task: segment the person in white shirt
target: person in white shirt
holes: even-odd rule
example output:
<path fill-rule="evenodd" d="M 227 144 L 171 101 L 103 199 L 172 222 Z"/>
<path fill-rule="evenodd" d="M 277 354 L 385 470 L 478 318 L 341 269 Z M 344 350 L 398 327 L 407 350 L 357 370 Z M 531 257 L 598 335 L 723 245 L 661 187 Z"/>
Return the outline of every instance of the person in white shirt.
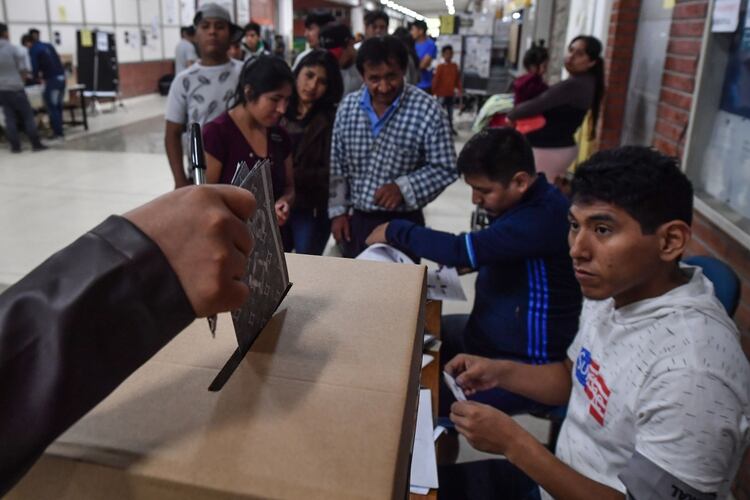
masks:
<path fill-rule="evenodd" d="M 197 52 L 195 47 L 194 40 L 196 32 L 194 26 L 181 27 L 181 39 L 176 46 L 175 61 L 175 75 L 183 71 L 194 63 L 198 58 Z"/>
<path fill-rule="evenodd" d="M 240 27 L 232 24 L 229 12 L 217 4 L 209 3 L 202 6 L 195 15 L 196 36 L 201 58 L 191 66 L 177 74 L 170 87 L 165 114 L 165 146 L 176 189 L 189 184 L 188 177 L 185 171 L 184 156 L 187 151 L 186 125 L 195 122 L 204 125 L 226 111 L 228 103 L 234 94 L 242 68 L 242 62 L 229 58 L 228 51 L 232 38 L 241 31 Z"/>
<path fill-rule="evenodd" d="M 305 35 L 308 45 L 306 49 L 296 56 L 292 68 L 294 70 L 299 62 L 309 53 L 315 49 L 320 48 L 319 40 L 319 36 L 322 29 L 329 24 L 335 22 L 335 18 L 330 12 L 324 11 L 312 11 L 305 17 Z"/>
<path fill-rule="evenodd" d="M 440 498 L 489 498 L 501 491 L 503 498 L 524 498 L 539 485 L 542 498 L 653 499 L 662 498 L 725 499 L 748 443 L 750 424 L 750 367 L 739 343 L 738 332 L 700 268 L 680 264 L 691 234 L 693 188 L 675 160 L 649 148 L 631 146 L 598 153 L 577 169 L 574 179 L 569 233 L 570 253 L 585 300 L 578 333 L 564 362 L 533 366 L 460 354 L 445 366 L 468 394 L 498 386 L 550 405 L 567 405 L 567 412 L 554 455 L 510 417 L 491 407 L 472 402 L 456 402 L 451 409 L 451 421 L 476 449 L 504 455 L 508 459 L 440 467 Z"/>

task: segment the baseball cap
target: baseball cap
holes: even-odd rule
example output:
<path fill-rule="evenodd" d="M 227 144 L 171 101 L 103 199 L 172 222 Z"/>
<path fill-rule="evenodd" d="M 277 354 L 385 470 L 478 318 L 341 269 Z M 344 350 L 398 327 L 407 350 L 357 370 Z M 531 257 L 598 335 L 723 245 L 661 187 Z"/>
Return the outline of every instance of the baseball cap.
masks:
<path fill-rule="evenodd" d="M 354 38 L 350 28 L 344 24 L 336 23 L 327 26 L 321 31 L 319 37 L 320 43 L 320 47 L 328 50 L 346 47 L 347 43 Z"/>
<path fill-rule="evenodd" d="M 212 18 L 224 20 L 229 24 L 230 30 L 230 35 L 233 39 L 238 32 L 242 33 L 242 28 L 239 26 L 233 23 L 229 12 L 223 7 L 215 3 L 208 3 L 200 6 L 194 17 L 193 23 L 196 28 L 204 18 Z"/>

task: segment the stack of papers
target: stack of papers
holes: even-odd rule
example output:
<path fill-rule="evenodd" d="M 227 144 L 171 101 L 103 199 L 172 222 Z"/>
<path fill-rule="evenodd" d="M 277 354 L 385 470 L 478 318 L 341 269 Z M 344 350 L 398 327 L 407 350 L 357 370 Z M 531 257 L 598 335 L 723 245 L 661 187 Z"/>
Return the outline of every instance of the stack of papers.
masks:
<path fill-rule="evenodd" d="M 456 268 L 440 267 L 437 269 L 429 269 L 427 277 L 427 298 L 434 300 L 450 300 L 467 301 L 466 297 L 459 279 L 458 273 Z M 381 262 L 409 264 L 416 264 L 408 256 L 399 250 L 389 245 L 383 244 L 376 244 L 369 247 L 356 257 L 357 259 Z"/>
<path fill-rule="evenodd" d="M 426 495 L 430 489 L 438 487 L 438 479 L 436 458 L 434 442 L 434 436 L 431 400 L 431 391 L 427 389 L 420 389 L 419 402 L 410 476 L 410 493 Z"/>

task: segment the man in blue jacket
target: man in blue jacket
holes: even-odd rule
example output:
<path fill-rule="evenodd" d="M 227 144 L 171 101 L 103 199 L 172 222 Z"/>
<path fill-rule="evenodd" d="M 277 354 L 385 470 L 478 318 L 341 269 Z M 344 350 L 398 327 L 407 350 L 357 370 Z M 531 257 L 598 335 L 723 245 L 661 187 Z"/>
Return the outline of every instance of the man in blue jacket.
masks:
<path fill-rule="evenodd" d="M 481 354 L 486 357 L 511 359 L 533 364 L 543 364 L 565 359 L 567 349 L 577 330 L 582 298 L 579 286 L 575 279 L 567 242 L 569 201 L 542 175 L 536 173 L 532 150 L 524 137 L 511 128 L 485 130 L 471 139 L 459 154 L 457 168 L 472 189 L 472 201 L 490 215 L 491 223 L 487 228 L 470 233 L 455 235 L 426 228 L 404 220 L 394 220 L 375 229 L 368 239 L 368 244 L 386 242 L 416 256 L 461 269 L 478 271 L 473 309 L 469 316 L 444 318 L 441 357 L 446 362 L 459 353 Z M 472 397 L 512 414 L 542 408 L 529 400 L 498 388 Z M 441 403 L 441 415 L 447 415 L 448 399 Z"/>
<path fill-rule="evenodd" d="M 50 124 L 54 134 L 54 139 L 63 139 L 63 128 L 62 117 L 64 96 L 66 84 L 64 67 L 54 46 L 39 39 L 39 31 L 32 28 L 29 32 L 31 39 L 27 45 L 32 66 L 32 77 L 36 79 L 40 78 L 44 83 L 43 97 L 49 118 Z"/>

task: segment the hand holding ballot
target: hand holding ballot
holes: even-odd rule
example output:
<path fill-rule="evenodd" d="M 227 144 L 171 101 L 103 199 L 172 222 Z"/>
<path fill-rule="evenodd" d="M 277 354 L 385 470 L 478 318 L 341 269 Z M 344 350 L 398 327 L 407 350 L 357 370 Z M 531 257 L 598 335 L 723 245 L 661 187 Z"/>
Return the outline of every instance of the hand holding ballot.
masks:
<path fill-rule="evenodd" d="M 445 371 L 449 375 L 454 378 L 456 383 L 463 391 L 466 396 L 470 396 L 478 392 L 491 389 L 497 387 L 499 379 L 501 376 L 502 361 L 489 359 L 483 357 L 465 354 L 459 354 L 449 361 L 445 366 Z"/>
<path fill-rule="evenodd" d="M 254 196 L 246 190 L 231 186 L 213 185 L 183 188 L 162 196 L 125 214 L 126 218 L 154 241 L 163 252 L 177 276 L 197 316 L 202 317 L 237 308 L 243 304 L 249 293 L 248 284 L 241 282 L 247 263 L 247 258 L 253 247 L 253 239 L 244 222 L 255 212 L 256 204 Z"/>
<path fill-rule="evenodd" d="M 515 445 L 525 439 L 532 438 L 518 423 L 505 413 L 488 405 L 472 401 L 457 401 L 451 407 L 450 419 L 455 424 L 456 430 L 464 436 L 475 449 L 490 453 L 506 455 L 509 460 L 513 461 L 512 453 L 520 447 Z"/>

